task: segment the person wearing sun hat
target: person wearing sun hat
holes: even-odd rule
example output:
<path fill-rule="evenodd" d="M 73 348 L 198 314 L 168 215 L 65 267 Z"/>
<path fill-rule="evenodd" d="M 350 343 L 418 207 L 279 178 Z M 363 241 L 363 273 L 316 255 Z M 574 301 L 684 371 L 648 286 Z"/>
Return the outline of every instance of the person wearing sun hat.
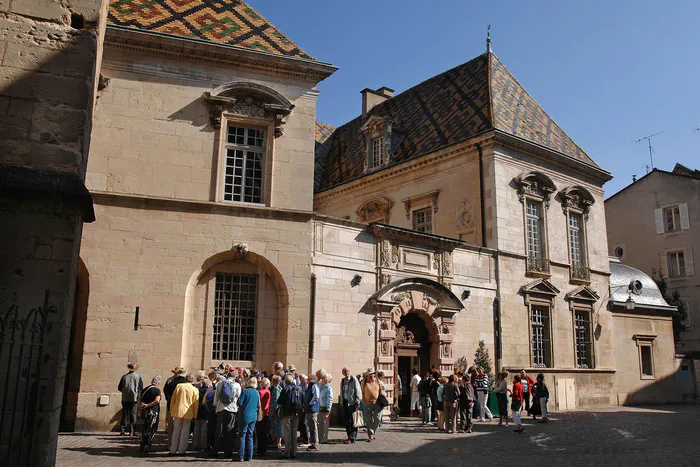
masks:
<path fill-rule="evenodd" d="M 139 395 L 143 389 L 143 383 L 140 375 L 136 372 L 138 369 L 138 362 L 129 362 L 127 366 L 128 372 L 121 377 L 118 387 L 118 389 L 122 394 L 122 410 L 120 427 L 122 436 L 128 434 L 134 437 L 135 431 L 137 408 L 137 403 Z"/>
<path fill-rule="evenodd" d="M 186 382 L 185 377 L 186 371 L 184 367 L 177 366 L 172 371 L 173 375 L 166 382 L 163 388 L 163 393 L 166 399 L 167 404 L 166 421 L 166 429 L 168 440 L 168 447 L 171 444 L 173 431 L 173 419 L 170 414 L 171 400 L 176 387 L 180 384 Z"/>
<path fill-rule="evenodd" d="M 376 377 L 376 370 L 369 368 L 364 374 L 364 379 L 362 383 L 362 400 L 364 408 L 364 416 L 369 442 L 376 440 L 376 432 L 379 426 L 380 416 L 382 407 L 376 402 L 382 392 L 382 388 Z"/>

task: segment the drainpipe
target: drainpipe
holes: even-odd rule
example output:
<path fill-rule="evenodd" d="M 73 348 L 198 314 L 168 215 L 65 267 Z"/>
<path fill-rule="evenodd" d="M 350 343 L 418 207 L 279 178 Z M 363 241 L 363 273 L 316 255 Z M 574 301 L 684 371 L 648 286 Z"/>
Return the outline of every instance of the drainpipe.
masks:
<path fill-rule="evenodd" d="M 315 274 L 311 274 L 310 306 L 309 350 L 308 359 L 308 375 L 312 374 L 314 355 L 315 331 L 316 303 L 315 304 L 316 290 L 316 283 L 317 279 Z"/>
<path fill-rule="evenodd" d="M 477 142 L 476 147 L 479 154 L 479 179 L 480 201 L 480 213 L 481 235 L 481 242 L 483 247 L 486 247 L 486 236 L 485 213 L 484 184 L 483 156 L 483 151 L 481 145 Z"/>

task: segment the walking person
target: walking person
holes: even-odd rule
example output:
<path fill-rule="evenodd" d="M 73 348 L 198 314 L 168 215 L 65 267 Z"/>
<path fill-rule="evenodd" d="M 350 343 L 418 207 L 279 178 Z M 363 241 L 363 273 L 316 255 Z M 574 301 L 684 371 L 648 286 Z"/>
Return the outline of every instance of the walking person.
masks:
<path fill-rule="evenodd" d="M 424 379 L 421 380 L 418 385 L 419 401 L 421 409 L 421 417 L 422 425 L 431 424 L 432 406 L 432 400 L 430 396 L 431 376 L 428 371 Z"/>
<path fill-rule="evenodd" d="M 473 385 L 471 384 L 469 376 L 463 376 L 461 379 L 461 386 L 459 402 L 460 417 L 462 422 L 462 432 L 471 433 L 473 424 L 473 410 L 475 399 L 475 395 Z"/>
<path fill-rule="evenodd" d="M 515 375 L 513 381 L 513 388 L 511 392 L 511 407 L 513 420 L 516 425 L 515 432 L 520 433 L 524 431 L 521 420 L 521 413 L 523 405 L 523 390 L 520 375 Z"/>
<path fill-rule="evenodd" d="M 256 424 L 257 454 L 258 457 L 262 457 L 266 454 L 267 446 L 270 433 L 270 400 L 271 402 L 270 381 L 267 377 L 263 377 L 260 383 L 260 388 L 258 391 L 260 398 L 260 404 L 262 415 L 262 420 L 258 420 Z"/>
<path fill-rule="evenodd" d="M 282 419 L 278 412 L 278 401 L 283 388 L 282 381 L 282 377 L 276 373 L 271 377 L 270 398 L 270 413 L 271 433 L 272 439 L 275 444 L 277 449 L 281 449 L 282 445 L 282 439 L 284 435 L 284 431 Z M 281 366 L 282 373 L 283 373 L 284 365 L 277 361 Z"/>
<path fill-rule="evenodd" d="M 288 373 L 285 377 L 285 382 L 283 390 L 278 400 L 278 412 L 283 421 L 284 427 L 284 449 L 283 458 L 295 458 L 297 454 L 297 435 L 299 418 L 303 402 L 303 394 L 301 388 L 296 383 L 294 374 Z"/>
<path fill-rule="evenodd" d="M 348 444 L 355 443 L 357 436 L 358 428 L 354 426 L 354 414 L 359 408 L 362 397 L 362 391 L 359 382 L 355 376 L 351 374 L 349 369 L 346 367 L 342 369 L 343 378 L 340 389 L 342 402 L 343 416 L 344 422 L 346 429 L 347 438 L 343 443 Z"/>
<path fill-rule="evenodd" d="M 191 421 L 197 417 L 199 402 L 199 391 L 194 385 L 196 379 L 195 375 L 188 373 L 185 377 L 185 383 L 177 385 L 172 395 L 170 413 L 173 419 L 173 428 L 172 441 L 170 447 L 170 455 L 183 455 L 187 450 L 189 439 Z"/>
<path fill-rule="evenodd" d="M 319 442 L 318 431 L 318 420 L 320 409 L 320 392 L 316 375 L 311 374 L 307 379 L 307 386 L 304 395 L 304 407 L 306 420 L 306 424 L 308 431 L 308 438 L 309 446 L 306 450 L 313 451 L 317 451 Z"/>
<path fill-rule="evenodd" d="M 531 408 L 531 396 L 535 381 L 528 375 L 524 369 L 521 369 L 520 374 L 520 378 L 523 391 L 524 408 L 530 416 Z"/>
<path fill-rule="evenodd" d="M 328 439 L 330 423 L 330 419 L 333 401 L 333 390 L 331 386 L 332 377 L 330 373 L 326 373 L 321 381 L 320 394 L 319 430 L 319 444 L 328 444 Z"/>
<path fill-rule="evenodd" d="M 154 437 L 157 432 L 160 415 L 161 390 L 157 387 L 163 382 L 161 376 L 155 376 L 152 380 L 150 385 L 143 389 L 139 397 L 138 403 L 138 407 L 140 411 L 142 423 L 141 427 L 140 446 L 140 451 L 148 451 L 152 450 L 152 444 Z"/>
<path fill-rule="evenodd" d="M 534 394 L 537 399 L 539 403 L 539 407 L 541 412 L 541 420 L 537 423 L 547 423 L 548 417 L 547 405 L 549 397 L 549 392 L 547 387 L 544 381 L 544 375 L 541 373 L 537 375 L 537 381 L 534 386 Z"/>
<path fill-rule="evenodd" d="M 444 401 L 443 396 L 444 386 L 447 381 L 445 377 L 439 379 L 439 386 L 437 390 L 436 404 L 437 420 L 438 431 L 446 431 L 445 423 L 444 410 Z"/>
<path fill-rule="evenodd" d="M 411 398 L 410 415 L 413 416 L 420 417 L 421 415 L 420 395 L 419 393 L 418 386 L 421 381 L 421 378 L 419 374 L 418 369 L 414 368 L 412 371 L 413 375 L 410 384 Z"/>
<path fill-rule="evenodd" d="M 239 443 L 238 458 L 233 460 L 244 461 L 250 461 L 253 457 L 253 449 L 255 428 L 261 403 L 259 394 L 257 389 L 258 383 L 257 377 L 253 376 L 246 381 L 246 388 L 242 391 L 238 400 L 238 413 Z"/>
<path fill-rule="evenodd" d="M 217 430 L 216 435 L 217 443 L 211 456 L 216 457 L 220 451 L 227 458 L 231 458 L 233 453 L 238 411 L 238 400 L 242 392 L 241 385 L 235 380 L 235 368 L 234 371 L 229 372 L 226 378 L 218 382 L 214 396 L 214 402 L 216 407 L 217 421 Z"/>
<path fill-rule="evenodd" d="M 477 394 L 477 398 L 479 406 L 480 421 L 484 422 L 487 416 L 489 420 L 493 420 L 493 416 L 487 406 L 488 400 L 488 396 L 490 385 L 488 377 L 484 372 L 483 368 L 477 366 L 477 375 L 475 379 L 475 389 Z"/>
<path fill-rule="evenodd" d="M 129 362 L 127 366 L 128 372 L 122 376 L 118 385 L 118 390 L 122 393 L 121 402 L 122 408 L 120 428 L 120 435 L 127 435 L 134 436 L 136 423 L 137 409 L 137 403 L 139 396 L 143 390 L 143 383 L 140 376 L 137 372 L 138 366 L 138 362 Z"/>
<path fill-rule="evenodd" d="M 204 450 L 208 447 L 207 435 L 208 405 L 207 407 L 206 394 L 212 384 L 204 371 L 201 370 L 197 372 L 197 381 L 195 385 L 199 393 L 199 405 L 197 417 L 194 423 L 193 442 L 193 449 L 196 451 Z"/>
<path fill-rule="evenodd" d="M 376 440 L 376 433 L 379 426 L 380 414 L 383 408 L 376 402 L 382 392 L 381 386 L 377 380 L 375 371 L 370 369 L 365 374 L 365 379 L 362 385 L 362 402 L 364 406 L 364 416 L 368 438 L 368 442 Z"/>
<path fill-rule="evenodd" d="M 508 415 L 507 392 L 507 373 L 502 372 L 498 374 L 498 379 L 495 385 L 494 389 L 494 393 L 496 396 L 498 404 L 499 417 L 499 421 L 498 425 L 502 427 L 505 420 L 505 426 L 508 426 Z"/>
<path fill-rule="evenodd" d="M 173 375 L 166 382 L 163 388 L 163 394 L 166 400 L 166 430 L 168 447 L 172 442 L 173 424 L 173 420 L 170 414 L 171 402 L 172 396 L 177 385 L 185 383 L 185 368 L 181 367 L 175 367 L 172 371 Z"/>
<path fill-rule="evenodd" d="M 455 381 L 455 375 L 453 374 L 449 376 L 447 383 L 443 384 L 443 418 L 445 421 L 445 428 L 448 433 L 453 434 L 456 430 L 456 421 L 458 402 L 459 402 L 460 390 Z"/>

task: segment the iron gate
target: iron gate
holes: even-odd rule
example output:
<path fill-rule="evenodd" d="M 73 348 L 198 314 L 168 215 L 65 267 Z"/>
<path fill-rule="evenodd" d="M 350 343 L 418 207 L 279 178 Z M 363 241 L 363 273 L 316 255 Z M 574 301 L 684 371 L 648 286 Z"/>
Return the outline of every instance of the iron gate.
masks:
<path fill-rule="evenodd" d="M 39 387 L 42 364 L 45 358 L 43 354 L 48 316 L 49 312 L 56 312 L 56 306 L 48 307 L 49 291 L 45 293 L 43 306 L 33 309 L 27 313 L 22 313 L 17 305 L 12 305 L 0 318 L 0 464 L 11 466 L 30 466 L 37 423 L 37 415 L 39 408 Z"/>

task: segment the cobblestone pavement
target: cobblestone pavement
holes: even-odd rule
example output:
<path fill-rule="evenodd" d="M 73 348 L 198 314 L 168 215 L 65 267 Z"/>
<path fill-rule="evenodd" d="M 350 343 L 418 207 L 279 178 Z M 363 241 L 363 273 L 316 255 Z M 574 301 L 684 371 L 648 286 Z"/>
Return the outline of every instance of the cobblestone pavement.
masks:
<path fill-rule="evenodd" d="M 513 433 L 512 427 L 500 427 L 495 423 L 477 423 L 473 434 L 444 434 L 431 427 L 423 427 L 415 420 L 387 423 L 379 430 L 376 442 L 358 442 L 350 446 L 342 444 L 344 429 L 333 428 L 328 445 L 322 445 L 319 452 L 306 452 L 302 447 L 296 459 L 290 461 L 281 459 L 281 454 L 273 449 L 264 459 L 256 459 L 250 464 L 267 465 L 287 464 L 318 465 L 422 466 L 473 464 L 507 466 L 534 462 L 543 466 L 554 465 L 581 466 L 600 465 L 671 466 L 700 465 L 700 406 L 663 406 L 654 408 L 625 408 L 617 407 L 553 414 L 551 424 L 535 424 L 528 420 L 524 434 Z M 147 454 L 139 453 L 137 439 L 121 437 L 114 433 L 66 434 L 60 435 L 57 462 L 59 466 L 121 467 L 173 465 L 214 466 L 230 465 L 229 461 L 209 459 L 203 454 L 188 453 L 185 457 L 168 457 L 162 434 L 157 435 L 158 452 Z"/>

